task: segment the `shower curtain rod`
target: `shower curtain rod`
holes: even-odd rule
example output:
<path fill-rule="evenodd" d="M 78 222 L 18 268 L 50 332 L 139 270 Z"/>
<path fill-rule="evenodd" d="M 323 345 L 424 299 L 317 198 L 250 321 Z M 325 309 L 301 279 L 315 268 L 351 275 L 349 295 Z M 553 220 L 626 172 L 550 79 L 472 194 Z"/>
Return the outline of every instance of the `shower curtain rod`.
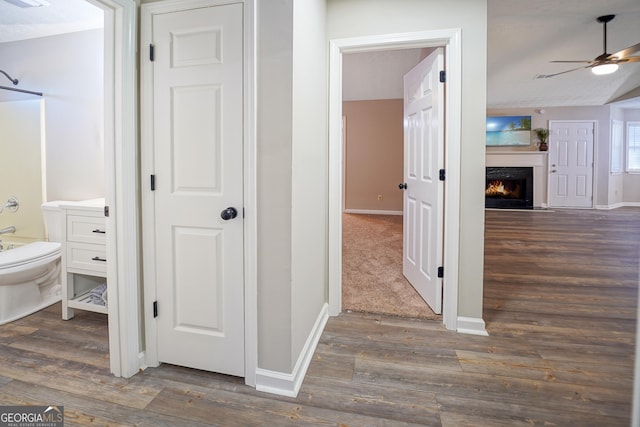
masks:
<path fill-rule="evenodd" d="M 0 86 L 0 89 L 19 92 L 24 93 L 40 96 L 44 96 L 42 92 L 38 92 L 26 90 L 15 88 L 3 86 Z"/>
<path fill-rule="evenodd" d="M 21 89 L 4 86 L 0 86 L 0 89 L 8 90 L 13 91 L 30 94 L 39 96 L 43 96 L 42 92 L 38 92 Z M 9 79 L 13 85 L 17 85 L 19 83 L 18 79 L 14 79 L 7 73 L 4 70 L 0 70 L 0 74 L 1 73 Z"/>

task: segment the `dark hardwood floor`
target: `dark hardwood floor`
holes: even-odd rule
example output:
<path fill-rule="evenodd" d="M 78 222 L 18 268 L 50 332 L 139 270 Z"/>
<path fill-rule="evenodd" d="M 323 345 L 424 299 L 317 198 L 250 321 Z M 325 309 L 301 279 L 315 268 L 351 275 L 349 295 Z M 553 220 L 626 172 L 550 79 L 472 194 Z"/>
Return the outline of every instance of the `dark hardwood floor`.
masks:
<path fill-rule="evenodd" d="M 630 424 L 640 246 L 640 209 L 623 208 L 611 211 L 486 212 L 485 314 L 489 337 L 466 335 L 444 330 L 440 322 L 435 321 L 350 313 L 333 318 L 327 324 L 299 396 L 295 399 L 264 394 L 244 385 L 242 379 L 167 365 L 148 369 L 127 380 L 109 375 L 106 316 L 78 311 L 73 321 L 61 321 L 59 304 L 16 322 L 0 326 L 0 404 L 65 405 L 66 426 L 384 426 L 626 426 Z"/>

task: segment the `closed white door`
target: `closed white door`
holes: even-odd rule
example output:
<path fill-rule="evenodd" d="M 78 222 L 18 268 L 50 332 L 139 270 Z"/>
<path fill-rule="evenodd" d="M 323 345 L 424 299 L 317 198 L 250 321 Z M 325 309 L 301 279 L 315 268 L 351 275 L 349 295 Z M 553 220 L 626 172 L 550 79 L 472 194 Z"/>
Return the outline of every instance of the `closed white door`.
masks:
<path fill-rule="evenodd" d="M 157 347 L 159 361 L 211 371 L 240 376 L 244 376 L 244 293 L 243 270 L 243 84 L 243 24 L 241 3 L 154 15 L 152 19 L 153 43 L 153 149 L 155 184 L 155 260 L 157 295 Z"/>
<path fill-rule="evenodd" d="M 589 208 L 593 206 L 593 184 L 594 122 L 551 121 L 550 125 L 549 148 L 549 207 L 562 207 Z"/>
<path fill-rule="evenodd" d="M 443 248 L 443 183 L 440 179 L 440 171 L 444 166 L 444 91 L 439 80 L 440 71 L 444 69 L 443 51 L 440 47 L 404 76 L 404 178 L 405 188 L 404 192 L 403 249 L 403 274 L 436 314 L 442 313 L 442 279 L 438 274 L 438 268 L 442 266 Z"/>

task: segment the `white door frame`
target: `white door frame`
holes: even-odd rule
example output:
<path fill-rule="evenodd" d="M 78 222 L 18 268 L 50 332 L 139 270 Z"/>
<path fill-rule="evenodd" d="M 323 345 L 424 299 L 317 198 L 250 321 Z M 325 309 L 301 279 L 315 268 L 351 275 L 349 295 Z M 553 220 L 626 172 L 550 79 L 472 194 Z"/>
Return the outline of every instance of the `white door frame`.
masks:
<path fill-rule="evenodd" d="M 109 288 L 108 326 L 109 334 L 110 369 L 115 376 L 130 377 L 140 370 L 140 338 L 138 296 L 139 271 L 138 220 L 137 185 L 138 179 L 137 156 L 137 83 L 136 67 L 137 40 L 136 35 L 137 5 L 135 0 L 86 0 L 104 11 L 104 123 L 106 202 L 110 209 L 110 215 L 106 219 L 110 232 L 107 238 L 107 280 L 116 285 Z"/>
<path fill-rule="evenodd" d="M 153 71 L 147 58 L 149 45 L 152 39 L 151 29 L 149 25 L 154 14 L 168 13 L 194 8 L 215 6 L 232 3 L 243 3 L 244 35 L 244 112 L 243 116 L 244 128 L 244 241 L 245 331 L 245 384 L 255 387 L 257 363 L 257 242 L 256 145 L 255 128 L 256 113 L 255 90 L 256 84 L 255 61 L 255 0 L 165 0 L 142 5 L 141 16 L 141 110 L 141 197 L 143 210 L 143 246 L 148 249 L 143 251 L 144 279 L 144 308 L 146 351 L 145 358 L 147 366 L 158 366 L 156 321 L 154 320 L 152 303 L 156 300 L 155 257 L 153 253 L 155 249 L 153 206 L 153 195 L 150 189 L 149 175 L 153 173 L 153 153 L 148 149 L 153 133 L 152 110 L 143 105 L 152 105 L 153 99 L 152 76 Z"/>
<path fill-rule="evenodd" d="M 343 155 L 341 123 L 342 119 L 342 55 L 348 53 L 443 46 L 445 50 L 445 65 L 447 80 L 445 99 L 446 120 L 445 125 L 445 162 L 446 174 L 445 191 L 444 268 L 445 274 L 444 281 L 443 322 L 446 328 L 452 330 L 457 330 L 460 199 L 461 94 L 461 64 L 462 57 L 461 28 L 419 32 L 336 39 L 330 41 L 329 124 L 329 312 L 333 317 L 342 311 L 342 208 L 343 179 L 342 175 Z"/>
<path fill-rule="evenodd" d="M 596 171 L 598 171 L 597 149 L 598 121 L 586 119 L 584 120 L 548 120 L 548 128 L 551 129 L 553 124 L 560 123 L 593 123 L 593 132 L 592 157 L 593 161 L 592 168 L 592 203 L 590 208 L 593 209 L 596 207 L 597 193 L 597 182 Z M 551 188 L 549 176 L 551 168 L 551 163 L 547 161 L 547 205 L 551 208 L 553 208 L 549 202 L 550 198 Z"/>

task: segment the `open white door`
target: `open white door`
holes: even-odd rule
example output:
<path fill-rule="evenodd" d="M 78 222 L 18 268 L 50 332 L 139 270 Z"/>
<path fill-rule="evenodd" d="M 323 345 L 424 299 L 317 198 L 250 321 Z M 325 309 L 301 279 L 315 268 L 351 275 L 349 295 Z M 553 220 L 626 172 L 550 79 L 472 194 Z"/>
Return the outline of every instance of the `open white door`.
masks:
<path fill-rule="evenodd" d="M 155 247 L 147 249 L 154 251 L 154 272 L 157 294 L 157 347 L 158 361 L 239 376 L 244 376 L 244 365 L 243 184 L 243 5 L 238 3 L 152 15 L 153 69 L 153 138 L 152 145 L 154 176 L 153 207 Z"/>
<path fill-rule="evenodd" d="M 589 208 L 593 206 L 593 196 L 594 122 L 588 121 L 569 121 L 565 122 L 551 121 L 550 126 L 549 149 L 549 207 L 564 207 Z"/>
<path fill-rule="evenodd" d="M 444 89 L 440 80 L 440 71 L 444 71 L 444 57 L 442 48 L 438 48 L 404 76 L 404 167 L 403 274 L 436 314 L 440 314 L 442 310 L 442 280 L 438 273 L 443 257 L 443 183 L 440 176 L 444 163 Z"/>

